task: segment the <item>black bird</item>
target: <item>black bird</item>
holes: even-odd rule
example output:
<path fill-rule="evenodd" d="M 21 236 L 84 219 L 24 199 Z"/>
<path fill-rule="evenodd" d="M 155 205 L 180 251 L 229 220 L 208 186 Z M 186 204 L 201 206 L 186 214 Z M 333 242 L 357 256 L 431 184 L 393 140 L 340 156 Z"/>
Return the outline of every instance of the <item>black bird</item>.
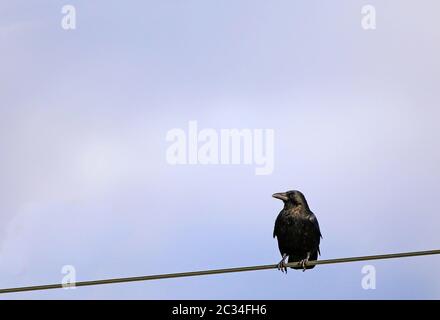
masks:
<path fill-rule="evenodd" d="M 288 262 L 300 262 L 301 267 L 293 267 L 293 269 L 303 269 L 303 271 L 314 268 L 314 265 L 307 266 L 308 259 L 317 260 L 320 253 L 319 244 L 322 237 L 317 218 L 310 209 L 304 195 L 299 191 L 294 190 L 283 193 L 275 193 L 272 197 L 282 200 L 284 204 L 284 208 L 279 214 L 275 222 L 273 237 L 277 237 L 279 249 L 283 259 L 278 263 L 278 269 L 287 273 L 287 269 L 285 260 L 288 256 Z"/>

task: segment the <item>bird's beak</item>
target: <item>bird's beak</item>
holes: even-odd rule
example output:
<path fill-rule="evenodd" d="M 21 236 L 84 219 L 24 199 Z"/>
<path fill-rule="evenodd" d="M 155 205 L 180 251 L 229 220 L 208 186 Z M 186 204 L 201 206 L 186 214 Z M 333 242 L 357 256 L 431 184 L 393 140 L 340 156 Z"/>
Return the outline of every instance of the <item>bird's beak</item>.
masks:
<path fill-rule="evenodd" d="M 271 196 L 277 199 L 279 199 L 283 201 L 287 201 L 288 199 L 288 198 L 286 194 L 287 193 L 276 193 Z"/>

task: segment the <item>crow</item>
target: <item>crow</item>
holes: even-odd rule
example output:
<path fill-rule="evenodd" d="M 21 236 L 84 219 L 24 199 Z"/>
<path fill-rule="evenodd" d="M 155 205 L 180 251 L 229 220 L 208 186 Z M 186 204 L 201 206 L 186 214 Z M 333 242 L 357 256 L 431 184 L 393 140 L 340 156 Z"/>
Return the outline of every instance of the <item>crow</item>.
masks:
<path fill-rule="evenodd" d="M 277 237 L 278 245 L 282 258 L 278 265 L 278 269 L 287 273 L 287 269 L 285 260 L 288 256 L 288 262 L 299 262 L 301 266 L 291 267 L 294 269 L 302 269 L 303 271 L 314 268 L 315 265 L 307 266 L 308 259 L 317 260 L 320 251 L 319 247 L 322 236 L 320 230 L 317 218 L 310 209 L 304 195 L 299 191 L 293 190 L 282 193 L 275 193 L 272 197 L 282 200 L 284 204 L 284 208 L 279 214 L 275 222 L 273 237 Z"/>

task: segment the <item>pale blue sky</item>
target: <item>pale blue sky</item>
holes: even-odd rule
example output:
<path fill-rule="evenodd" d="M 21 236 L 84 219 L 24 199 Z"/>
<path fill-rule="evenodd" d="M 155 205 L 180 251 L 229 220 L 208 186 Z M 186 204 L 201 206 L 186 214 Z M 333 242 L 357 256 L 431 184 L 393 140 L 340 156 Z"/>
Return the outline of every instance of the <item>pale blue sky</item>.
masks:
<path fill-rule="evenodd" d="M 60 282 L 62 265 L 75 265 L 78 280 L 275 263 L 280 256 L 271 230 L 282 203 L 270 197 L 273 192 L 302 189 L 319 220 L 324 237 L 321 248 L 322 258 L 329 258 L 437 248 L 440 242 L 438 193 L 440 173 L 439 129 L 440 23 L 437 16 L 440 8 L 438 1 L 272 1 L 129 1 L 38 1 L 0 1 L 0 288 Z M 0 298 L 83 298 L 148 299 L 152 298 L 333 299 L 440 298 L 439 257 L 424 257 L 373 263 L 377 270 L 377 290 L 362 290 L 362 263 L 322 266 L 308 272 L 289 272 L 287 276 L 271 271 L 62 290 L 5 295 Z M 165 158 L 167 130 L 187 127 L 189 120 L 197 120 L 201 128 L 270 128 L 275 130 L 275 171 L 270 176 L 255 176 L 253 166 L 169 166 Z M 361 8 L 365 3 L 377 6 L 377 30 L 365 32 L 361 27 Z M 67 32 L 60 27 L 62 4 L 73 4 L 77 10 L 77 30 Z"/>

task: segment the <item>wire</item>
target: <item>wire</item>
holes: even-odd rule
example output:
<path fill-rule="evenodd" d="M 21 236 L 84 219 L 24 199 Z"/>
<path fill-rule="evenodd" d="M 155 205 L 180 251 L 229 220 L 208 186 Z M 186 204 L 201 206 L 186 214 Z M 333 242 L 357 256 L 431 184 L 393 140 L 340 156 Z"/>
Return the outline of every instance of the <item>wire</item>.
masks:
<path fill-rule="evenodd" d="M 241 267 L 197 271 L 176 273 L 162 274 L 143 276 L 107 279 L 99 280 L 83 281 L 70 284 L 54 284 L 30 286 L 11 288 L 0 289 L 0 294 L 42 290 L 57 289 L 69 287 L 77 287 L 110 284 L 130 282 L 155 280 L 173 278 L 200 276 L 218 274 L 253 271 L 273 269 L 277 268 L 277 264 L 272 264 L 268 265 L 264 265 Z M 420 251 L 389 254 L 351 257 L 312 261 L 307 262 L 307 266 L 341 263 L 375 260 L 389 259 L 410 257 L 440 254 L 440 250 L 429 250 L 427 251 Z M 287 267 L 300 267 L 299 262 L 287 263 Z"/>

